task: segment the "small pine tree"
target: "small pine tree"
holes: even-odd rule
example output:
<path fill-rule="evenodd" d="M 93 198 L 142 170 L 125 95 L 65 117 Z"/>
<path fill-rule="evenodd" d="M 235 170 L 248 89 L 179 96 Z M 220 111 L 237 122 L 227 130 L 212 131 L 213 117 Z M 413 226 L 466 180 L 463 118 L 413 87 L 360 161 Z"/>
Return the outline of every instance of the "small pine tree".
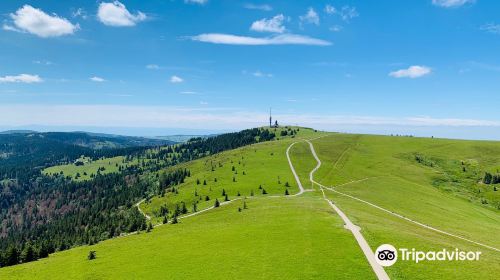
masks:
<path fill-rule="evenodd" d="M 246 202 L 245 200 L 243 203 L 243 209 L 248 209 Z"/>
<path fill-rule="evenodd" d="M 217 198 L 214 204 L 215 209 L 216 208 L 220 206 L 220 202 L 218 200 Z"/>
<path fill-rule="evenodd" d="M 205 201 L 209 201 L 210 199 L 211 198 L 207 195 L 205 198 Z"/>
<path fill-rule="evenodd" d="M 238 190 L 237 196 L 241 196 L 240 192 Z"/>
<path fill-rule="evenodd" d="M 255 191 L 251 190 L 250 196 L 254 196 L 254 192 Z"/>
<path fill-rule="evenodd" d="M 226 193 L 224 201 L 229 201 L 228 195 Z"/>
<path fill-rule="evenodd" d="M 285 187 L 290 187 L 288 180 L 286 183 L 285 181 Z"/>
<path fill-rule="evenodd" d="M 222 191 L 222 196 L 226 196 L 226 193 L 224 188 Z"/>
<path fill-rule="evenodd" d="M 193 212 L 197 212 L 197 202 L 196 202 L 194 203 L 193 204 Z"/>
<path fill-rule="evenodd" d="M 285 191 L 285 195 L 289 195 L 289 192 L 287 188 Z"/>
<path fill-rule="evenodd" d="M 153 228 L 152 224 L 150 223 L 152 222 L 149 222 L 147 227 L 146 232 L 150 232 Z"/>
<path fill-rule="evenodd" d="M 164 216 L 163 220 L 163 224 L 167 224 L 168 223 L 168 219 L 167 216 Z"/>
<path fill-rule="evenodd" d="M 259 185 L 259 189 L 262 189 L 262 185 Z"/>
<path fill-rule="evenodd" d="M 242 211 L 241 207 L 238 207 L 238 212 L 241 212 Z"/>
<path fill-rule="evenodd" d="M 214 178 L 214 182 L 217 182 L 217 178 Z"/>
<path fill-rule="evenodd" d="M 96 258 L 96 251 L 89 251 L 89 253 L 87 257 L 88 260 L 92 260 Z"/>
<path fill-rule="evenodd" d="M 200 180 L 198 178 L 196 181 L 197 186 L 198 185 L 200 184 Z"/>
<path fill-rule="evenodd" d="M 232 180 L 234 181 L 232 182 L 236 182 L 236 179 L 234 175 Z"/>
<path fill-rule="evenodd" d="M 203 185 L 207 185 L 207 183 L 205 179 L 203 182 Z"/>
<path fill-rule="evenodd" d="M 172 220 L 171 224 L 177 224 L 178 222 L 177 216 L 175 214 L 172 218 Z"/>
<path fill-rule="evenodd" d="M 262 189 L 262 193 L 263 195 L 267 194 L 267 191 L 264 189 Z"/>

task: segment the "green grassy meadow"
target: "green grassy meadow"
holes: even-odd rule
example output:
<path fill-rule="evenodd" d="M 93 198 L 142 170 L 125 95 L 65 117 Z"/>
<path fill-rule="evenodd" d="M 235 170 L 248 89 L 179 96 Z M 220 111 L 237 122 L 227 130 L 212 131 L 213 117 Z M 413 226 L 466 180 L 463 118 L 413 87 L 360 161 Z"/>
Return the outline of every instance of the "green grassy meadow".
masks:
<path fill-rule="evenodd" d="M 487 170 L 498 164 L 500 157 L 500 143 L 473 141 L 354 135 L 332 135 L 314 141 L 315 147 L 323 164 L 318 173 L 320 183 L 331 186 L 338 186 L 336 190 L 359 198 L 422 223 L 496 248 L 500 247 L 500 210 L 481 203 L 474 190 L 484 188 L 476 179 L 470 180 L 471 174 L 463 171 L 461 162 L 474 162 L 476 169 Z M 389 243 L 396 247 L 415 248 L 422 251 L 460 248 L 459 250 L 482 251 L 481 260 L 476 262 L 424 262 L 417 264 L 410 262 L 398 262 L 386 270 L 393 279 L 494 279 L 500 272 L 500 253 L 465 241 L 426 229 L 351 198 L 326 190 L 327 196 L 339 206 L 361 230 L 374 251 L 380 244 Z M 427 155 L 437 163 L 431 167 L 414 162 L 414 158 L 407 156 L 417 152 Z M 487 195 L 494 207 L 497 196 L 493 191 Z M 369 178 L 359 182 L 348 182 Z"/>
<path fill-rule="evenodd" d="M 238 212 L 237 208 L 242 206 L 241 200 L 183 220 L 179 224 L 157 227 L 151 232 L 108 240 L 93 246 L 85 246 L 54 254 L 48 258 L 25 264 L 0 269 L 0 279 L 213 279 L 332 279 L 374 279 L 371 268 L 349 232 L 344 229 L 341 219 L 332 213 L 325 201 L 314 195 L 305 197 L 271 198 L 256 198 L 247 200 L 248 209 Z M 90 250 L 95 250 L 97 255 L 95 260 L 89 261 L 85 258 Z"/>
<path fill-rule="evenodd" d="M 47 175 L 56 174 L 60 174 L 62 171 L 65 176 L 70 176 L 73 180 L 80 181 L 87 180 L 91 179 L 91 174 L 95 175 L 100 168 L 105 168 L 99 172 L 102 174 L 114 173 L 119 171 L 119 166 L 124 167 L 140 163 L 136 160 L 132 162 L 125 162 L 125 157 L 121 156 L 116 157 L 99 159 L 100 160 L 91 160 L 88 158 L 83 158 L 78 159 L 85 164 L 77 166 L 73 163 L 70 164 L 60 165 L 49 167 L 43 170 L 43 173 Z"/>
<path fill-rule="evenodd" d="M 171 210 L 180 203 L 185 203 L 190 214 L 196 201 L 198 211 L 213 206 L 215 199 L 224 202 L 223 188 L 232 202 L 181 220 L 179 224 L 158 226 L 149 233 L 134 234 L 56 253 L 38 261 L 0 269 L 0 279 L 274 279 L 374 279 L 375 275 L 351 233 L 343 227 L 343 222 L 324 200 L 318 190 L 297 196 L 284 196 L 287 188 L 290 194 L 298 193 L 298 188 L 287 162 L 286 148 L 296 141 L 289 154 L 304 188 L 311 188 L 309 173 L 316 165 L 308 144 L 301 139 L 312 139 L 322 165 L 315 175 L 316 181 L 430 226 L 495 247 L 500 247 L 500 227 L 499 192 L 480 182 L 485 171 L 495 171 L 500 164 L 500 142 L 475 141 L 324 133 L 302 128 L 297 136 L 248 146 L 188 162 L 160 171 L 167 172 L 181 168 L 188 168 L 192 173 L 184 183 L 174 187 L 177 191 L 155 196 L 140 205 L 141 210 L 152 217 L 154 223 L 161 224 L 160 207 L 165 206 Z M 483 252 L 479 261 L 399 262 L 385 269 L 392 279 L 495 279 L 500 273 L 500 253 L 414 224 L 351 198 L 326 190 L 326 195 L 358 226 L 373 250 L 383 243 L 421 250 L 457 249 Z M 89 261 L 85 258 L 91 249 L 96 251 L 97 259 Z M 249 209 L 239 210 L 245 201 Z M 106 159 L 96 165 L 110 162 Z"/>
<path fill-rule="evenodd" d="M 224 190 L 230 200 L 240 197 L 264 196 L 285 195 L 286 189 L 290 195 L 298 193 L 298 186 L 290 170 L 286 156 L 286 150 L 291 143 L 296 142 L 291 151 L 291 157 L 305 187 L 310 186 L 308 174 L 311 168 L 315 166 L 315 162 L 306 145 L 300 138 L 310 138 L 326 134 L 306 129 L 301 129 L 296 138 L 287 137 L 279 140 L 255 144 L 175 166 L 169 169 L 171 170 L 186 168 L 190 170 L 192 175 L 186 179 L 184 183 L 176 187 L 177 192 L 167 192 L 164 196 L 158 195 L 140 205 L 142 211 L 152 218 L 154 223 L 162 222 L 163 217 L 159 215 L 160 206 L 166 206 L 171 212 L 178 204 L 185 203 L 189 213 L 193 212 L 193 203 L 197 203 L 197 211 L 213 206 L 216 198 L 219 202 L 223 202 L 225 198 L 222 194 Z"/>

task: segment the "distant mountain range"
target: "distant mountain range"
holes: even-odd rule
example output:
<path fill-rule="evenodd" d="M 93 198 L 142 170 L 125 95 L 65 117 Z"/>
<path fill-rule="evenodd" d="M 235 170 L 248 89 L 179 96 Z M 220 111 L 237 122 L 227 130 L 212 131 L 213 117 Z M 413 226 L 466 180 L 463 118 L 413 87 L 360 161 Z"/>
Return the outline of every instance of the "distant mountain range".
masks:
<path fill-rule="evenodd" d="M 29 130 L 10 130 L 6 131 L 0 132 L 0 140 L 6 140 L 6 138 L 16 138 L 19 142 L 27 138 L 43 138 L 59 142 L 63 144 L 77 145 L 78 146 L 94 149 L 119 148 L 146 146 L 153 146 L 174 144 L 181 141 L 174 141 L 167 138 L 151 138 L 131 136 L 126 136 L 110 134 L 83 132 L 79 131 L 75 132 L 40 132 Z M 174 139 L 181 139 L 177 135 Z"/>

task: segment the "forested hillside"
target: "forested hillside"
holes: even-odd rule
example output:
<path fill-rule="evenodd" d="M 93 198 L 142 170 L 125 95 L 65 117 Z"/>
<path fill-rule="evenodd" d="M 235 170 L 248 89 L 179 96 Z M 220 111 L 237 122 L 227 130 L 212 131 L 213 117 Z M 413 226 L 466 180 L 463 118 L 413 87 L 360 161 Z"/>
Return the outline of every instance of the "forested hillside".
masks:
<path fill-rule="evenodd" d="M 183 144 L 106 149 L 94 149 L 77 145 L 75 136 L 62 137 L 56 134 L 41 135 L 17 134 L 9 134 L 0 136 L 0 189 L 0 217 L 2 221 L 0 229 L 0 262 L 2 266 L 10 265 L 42 258 L 55 251 L 64 250 L 77 245 L 91 244 L 126 233 L 147 228 L 146 220 L 133 205 L 141 199 L 158 192 L 161 180 L 163 185 L 167 184 L 171 186 L 183 182 L 190 170 L 174 173 L 169 177 L 158 172 L 164 168 L 209 155 L 251 144 L 275 139 L 275 133 L 266 129 L 255 128 L 234 133 L 229 133 L 207 138 L 194 138 Z M 81 165 L 74 160 L 84 156 L 94 161 L 109 159 L 119 156 L 123 157 L 116 172 L 103 174 L 104 166 L 86 180 L 76 180 L 74 176 L 58 172 L 49 174 L 41 171 L 48 167 L 60 165 Z"/>

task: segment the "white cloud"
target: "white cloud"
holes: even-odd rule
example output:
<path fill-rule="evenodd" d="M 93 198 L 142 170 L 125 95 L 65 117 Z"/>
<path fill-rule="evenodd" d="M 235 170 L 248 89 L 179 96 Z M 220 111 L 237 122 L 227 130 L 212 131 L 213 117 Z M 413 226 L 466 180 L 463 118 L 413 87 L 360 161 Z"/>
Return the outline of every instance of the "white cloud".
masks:
<path fill-rule="evenodd" d="M 496 24 L 490 23 L 481 26 L 480 29 L 487 32 L 496 34 L 500 34 L 500 24 Z"/>
<path fill-rule="evenodd" d="M 75 10 L 72 14 L 73 17 L 76 18 L 81 17 L 83 19 L 87 19 L 88 17 L 87 13 L 84 8 L 79 8 Z"/>
<path fill-rule="evenodd" d="M 459 7 L 464 5 L 470 3 L 470 4 L 475 3 L 475 0 L 432 0 L 432 2 L 434 5 L 443 7 L 448 8 Z"/>
<path fill-rule="evenodd" d="M 86 126 L 109 127 L 167 127 L 216 129 L 227 128 L 234 129 L 261 126 L 269 120 L 268 112 L 262 111 L 243 111 L 239 109 L 205 107 L 197 108 L 166 106 L 136 106 L 114 105 L 39 105 L 17 104 L 0 104 L 0 125 L 7 126 L 39 125 L 56 126 Z M 284 124 L 297 124 L 311 127 L 337 129 L 344 126 L 368 127 L 373 126 L 385 126 L 390 128 L 398 126 L 411 127 L 437 127 L 441 129 L 446 127 L 469 128 L 475 127 L 496 128 L 500 127 L 500 121 L 475 119 L 439 118 L 410 116 L 404 117 L 385 117 L 369 116 L 293 113 L 295 114 L 275 114 L 274 117 Z"/>
<path fill-rule="evenodd" d="M 207 0 L 184 0 L 185 3 L 192 4 L 198 4 L 203 5 L 207 3 L 209 1 Z"/>
<path fill-rule="evenodd" d="M 194 36 L 190 37 L 191 40 L 208 43 L 218 44 L 239 45 L 251 45 L 255 46 L 262 45 L 304 45 L 327 46 L 332 45 L 331 42 L 302 35 L 289 34 L 285 34 L 268 37 L 253 37 L 233 35 L 229 34 L 211 33 L 207 33 Z"/>
<path fill-rule="evenodd" d="M 340 9 L 338 9 L 331 5 L 327 4 L 325 7 L 325 12 L 329 15 L 337 15 L 344 21 L 348 22 L 352 19 L 359 16 L 359 14 L 356 9 L 355 7 L 348 6 L 344 6 Z"/>
<path fill-rule="evenodd" d="M 271 6 L 267 4 L 263 4 L 259 5 L 249 3 L 244 5 L 244 8 L 248 9 L 257 10 L 267 11 L 271 11 L 273 10 L 272 6 Z"/>
<path fill-rule="evenodd" d="M 171 75 L 170 82 L 173 83 L 180 83 L 184 82 L 184 78 L 183 80 L 181 77 L 174 75 L 172 77 Z"/>
<path fill-rule="evenodd" d="M 200 93 L 193 91 L 183 91 L 181 92 L 180 93 L 180 94 L 185 95 L 199 95 Z"/>
<path fill-rule="evenodd" d="M 345 6 L 343 6 L 339 13 L 340 17 L 345 21 L 349 21 L 354 18 L 359 16 L 359 14 L 356 9 L 355 7 Z"/>
<path fill-rule="evenodd" d="M 266 19 L 266 18 L 253 22 L 250 28 L 251 30 L 259 32 L 264 32 L 283 33 L 285 30 L 285 26 L 284 28 L 283 23 L 285 18 L 283 14 L 279 14 L 270 19 Z"/>
<path fill-rule="evenodd" d="M 97 18 L 104 24 L 110 26 L 122 27 L 127 26 L 134 26 L 138 23 L 147 19 L 147 16 L 143 13 L 139 11 L 135 14 L 130 13 L 125 6 L 125 5 L 118 1 L 112 2 L 103 2 L 99 4 Z"/>
<path fill-rule="evenodd" d="M 159 70 L 160 68 L 160 66 L 155 64 L 150 64 L 146 65 L 146 68 L 152 70 Z"/>
<path fill-rule="evenodd" d="M 72 34 L 78 30 L 79 28 L 78 24 L 73 24 L 66 19 L 55 15 L 49 15 L 41 10 L 28 5 L 24 5 L 14 13 L 9 15 L 13 22 L 14 26 L 7 24 L 2 25 L 4 30 L 30 33 L 43 38 L 55 37 Z"/>
<path fill-rule="evenodd" d="M 92 80 L 90 81 L 97 82 L 105 82 L 106 80 L 100 77 L 95 76 L 88 79 Z"/>
<path fill-rule="evenodd" d="M 392 72 L 389 73 L 389 76 L 397 78 L 418 78 L 429 74 L 432 72 L 431 68 L 425 66 L 421 66 L 415 65 L 416 66 L 411 66 L 407 69 L 403 69 Z"/>
<path fill-rule="evenodd" d="M 343 28 L 342 26 L 338 25 L 333 25 L 335 26 L 331 26 L 329 29 L 330 31 L 335 32 L 340 32 Z"/>
<path fill-rule="evenodd" d="M 200 105 L 208 105 L 209 103 L 205 101 L 200 101 Z"/>
<path fill-rule="evenodd" d="M 264 77 L 271 78 L 273 77 L 273 74 L 265 73 L 264 73 L 260 71 L 257 71 L 251 74 L 254 76 L 260 78 Z"/>
<path fill-rule="evenodd" d="M 50 66 L 48 65 L 53 65 L 54 63 L 50 61 L 46 60 L 34 60 L 33 62 L 34 64 L 45 65 Z"/>
<path fill-rule="evenodd" d="M 311 7 L 310 7 L 305 15 L 301 16 L 299 16 L 301 23 L 306 23 L 318 25 L 320 24 L 320 20 L 318 15 L 315 10 Z"/>
<path fill-rule="evenodd" d="M 9 75 L 1 77 L 0 78 L 0 83 L 36 83 L 43 82 L 43 79 L 41 78 L 37 75 L 24 74 L 20 74 L 20 75 L 13 76 Z"/>
<path fill-rule="evenodd" d="M 327 14 L 335 14 L 337 11 L 335 7 L 329 4 L 328 3 L 325 7 L 325 9 L 324 9 Z"/>

